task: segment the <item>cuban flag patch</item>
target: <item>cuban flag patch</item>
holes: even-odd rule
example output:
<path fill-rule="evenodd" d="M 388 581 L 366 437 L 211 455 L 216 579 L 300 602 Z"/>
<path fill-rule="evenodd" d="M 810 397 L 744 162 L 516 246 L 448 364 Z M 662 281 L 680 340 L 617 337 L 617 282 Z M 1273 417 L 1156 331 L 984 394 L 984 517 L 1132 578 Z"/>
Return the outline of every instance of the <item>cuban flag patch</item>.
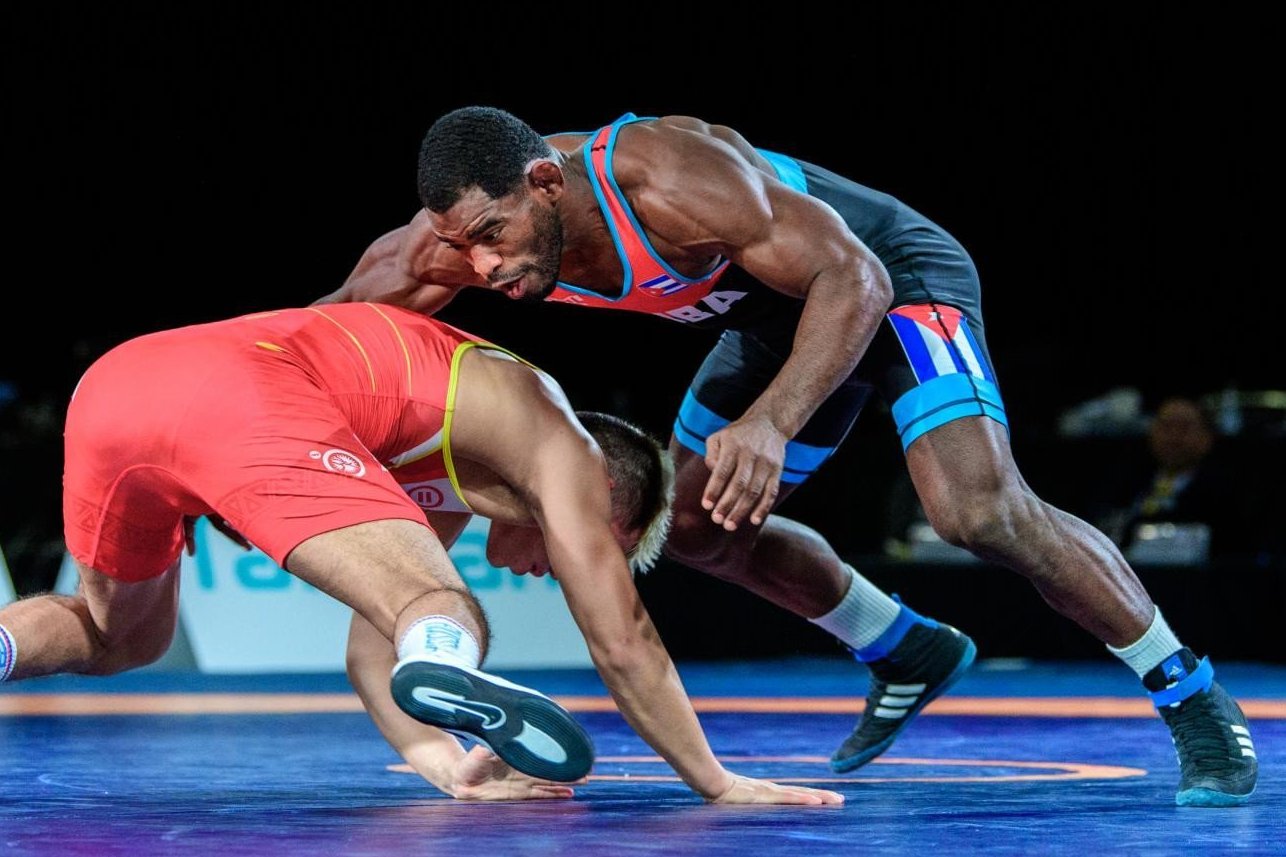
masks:
<path fill-rule="evenodd" d="M 888 315 L 919 383 L 949 374 L 964 373 L 995 383 L 994 375 L 984 359 L 973 335 L 960 310 L 941 304 L 902 305 L 891 310 Z"/>
<path fill-rule="evenodd" d="M 654 297 L 665 297 L 680 291 L 692 284 L 680 282 L 668 275 L 663 274 L 639 284 L 641 291 Z"/>

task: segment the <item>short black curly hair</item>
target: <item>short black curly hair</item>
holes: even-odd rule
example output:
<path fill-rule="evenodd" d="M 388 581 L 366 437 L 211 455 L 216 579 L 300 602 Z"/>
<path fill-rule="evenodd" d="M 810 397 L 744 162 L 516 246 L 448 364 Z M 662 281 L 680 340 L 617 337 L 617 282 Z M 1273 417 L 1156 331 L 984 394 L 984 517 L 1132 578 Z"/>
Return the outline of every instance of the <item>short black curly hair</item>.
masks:
<path fill-rule="evenodd" d="M 532 160 L 552 155 L 551 148 L 541 135 L 517 117 L 499 108 L 483 106 L 468 106 L 448 112 L 435 121 L 422 140 L 418 161 L 417 186 L 422 205 L 431 212 L 442 213 L 452 207 L 464 192 L 476 186 L 493 199 L 508 195 L 523 180 L 526 167 Z"/>

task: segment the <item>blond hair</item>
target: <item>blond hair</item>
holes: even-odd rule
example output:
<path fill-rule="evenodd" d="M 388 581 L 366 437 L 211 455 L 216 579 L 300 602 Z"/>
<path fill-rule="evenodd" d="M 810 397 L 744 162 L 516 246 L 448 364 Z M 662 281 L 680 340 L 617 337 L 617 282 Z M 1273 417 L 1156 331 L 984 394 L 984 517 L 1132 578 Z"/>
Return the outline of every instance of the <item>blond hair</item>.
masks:
<path fill-rule="evenodd" d="M 626 554 L 629 565 L 634 573 L 645 573 L 653 567 L 661 555 L 670 528 L 675 490 L 675 472 L 671 456 L 660 442 L 641 428 L 621 418 L 600 412 L 578 411 L 576 415 L 598 444 L 605 457 L 612 486 L 612 517 L 631 530 L 639 530 L 641 534 L 635 546 Z"/>

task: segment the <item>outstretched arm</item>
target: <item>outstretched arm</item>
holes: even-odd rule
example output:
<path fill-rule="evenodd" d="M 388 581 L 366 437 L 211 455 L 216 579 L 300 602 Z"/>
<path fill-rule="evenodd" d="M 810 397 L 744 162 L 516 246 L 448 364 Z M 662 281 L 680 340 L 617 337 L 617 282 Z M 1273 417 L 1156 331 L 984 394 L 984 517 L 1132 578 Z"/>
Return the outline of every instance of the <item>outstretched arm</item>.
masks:
<path fill-rule="evenodd" d="M 380 302 L 404 307 L 428 315 L 436 313 L 454 297 L 460 287 L 470 283 L 468 269 L 460 267 L 460 260 L 451 258 L 451 251 L 439 242 L 429 228 L 424 213 L 420 212 L 410 222 L 379 237 L 368 247 L 342 286 L 337 290 L 314 301 L 313 305 L 342 302 Z"/>
<path fill-rule="evenodd" d="M 550 562 L 595 665 L 627 723 L 667 761 L 685 783 L 709 802 L 827 804 L 843 802 L 839 794 L 734 776 L 715 758 L 674 666 L 636 590 L 622 548 L 613 532 L 607 467 L 596 444 L 575 418 L 562 392 L 551 379 L 515 363 L 491 359 L 466 365 L 457 398 L 454 442 L 457 453 L 465 452 L 508 481 L 527 501 L 544 536 Z M 472 370 L 489 363 L 480 375 Z"/>
<path fill-rule="evenodd" d="M 600 459 L 578 442 L 572 442 L 563 454 L 551 443 L 548 478 L 543 480 L 537 516 L 545 536 L 552 567 L 557 575 L 572 615 L 585 638 L 591 657 L 624 718 L 674 769 L 686 784 L 708 801 L 732 803 L 780 803 L 816 805 L 843 801 L 835 792 L 783 786 L 730 774 L 718 761 L 710 747 L 676 669 L 639 596 L 623 554 L 610 529 L 606 469 Z"/>

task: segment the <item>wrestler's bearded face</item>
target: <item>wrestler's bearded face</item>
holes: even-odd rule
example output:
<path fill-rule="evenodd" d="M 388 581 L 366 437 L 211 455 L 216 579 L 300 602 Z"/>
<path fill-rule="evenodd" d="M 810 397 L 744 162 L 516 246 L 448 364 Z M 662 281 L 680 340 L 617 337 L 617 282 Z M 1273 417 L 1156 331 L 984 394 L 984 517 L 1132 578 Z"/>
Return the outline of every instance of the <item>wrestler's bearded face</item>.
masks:
<path fill-rule="evenodd" d="M 536 302 L 544 300 L 556 287 L 564 243 L 563 226 L 557 209 L 520 189 L 499 198 L 492 198 L 474 187 L 445 213 L 426 212 L 434 232 L 440 240 L 462 255 L 476 274 L 483 278 L 486 287 L 501 292 L 513 300 Z"/>
<path fill-rule="evenodd" d="M 564 240 L 561 220 L 556 210 L 551 207 L 534 205 L 531 210 L 529 236 L 526 246 L 526 253 L 520 253 L 512 267 L 498 271 L 494 278 L 489 277 L 489 283 L 498 282 L 518 283 L 517 293 L 505 292 L 510 298 L 524 302 L 533 303 L 543 301 L 555 288 L 560 267 Z"/>

